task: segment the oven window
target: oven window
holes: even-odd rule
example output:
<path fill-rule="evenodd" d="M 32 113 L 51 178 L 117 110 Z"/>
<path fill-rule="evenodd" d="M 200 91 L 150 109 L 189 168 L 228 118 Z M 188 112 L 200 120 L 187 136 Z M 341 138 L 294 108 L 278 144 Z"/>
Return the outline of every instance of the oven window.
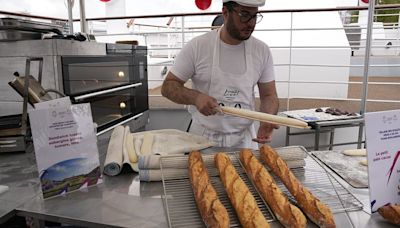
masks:
<path fill-rule="evenodd" d="M 130 82 L 129 77 L 129 67 L 128 63 L 124 62 L 115 62 L 111 63 L 104 62 L 106 63 L 86 63 L 72 64 L 68 65 L 69 74 L 69 78 L 68 82 L 70 90 L 69 93 L 72 94 L 78 94 L 101 89 L 114 87 L 126 84 Z"/>
<path fill-rule="evenodd" d="M 71 96 L 74 96 L 120 86 L 126 85 L 137 82 L 136 77 L 134 71 L 135 67 L 134 64 L 134 58 L 131 56 L 64 56 L 61 58 L 62 64 L 64 93 Z"/>
<path fill-rule="evenodd" d="M 136 114 L 135 106 L 135 88 L 130 88 L 132 89 L 123 90 L 111 93 L 96 96 L 79 101 L 79 103 L 86 102 L 90 102 L 93 120 L 98 126 L 98 130 L 100 131 L 126 119 L 130 118 Z"/>

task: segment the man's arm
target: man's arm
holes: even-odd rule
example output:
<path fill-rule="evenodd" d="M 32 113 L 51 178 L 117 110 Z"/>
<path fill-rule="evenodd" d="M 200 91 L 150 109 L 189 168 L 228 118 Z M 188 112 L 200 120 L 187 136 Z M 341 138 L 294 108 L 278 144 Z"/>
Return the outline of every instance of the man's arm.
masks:
<path fill-rule="evenodd" d="M 208 116 L 209 115 L 213 115 L 217 113 L 218 104 L 216 99 L 198 91 L 193 89 L 190 89 L 184 86 L 185 82 L 174 75 L 173 73 L 169 72 L 162 85 L 161 93 L 163 96 L 176 103 L 190 105 L 195 105 L 200 112 L 204 115 Z"/>
<path fill-rule="evenodd" d="M 265 113 L 272 114 L 277 114 L 279 106 L 279 102 L 276 90 L 275 81 L 273 81 L 266 83 L 258 83 L 259 92 L 260 96 L 260 111 Z M 257 142 L 262 143 L 270 142 L 272 139 L 272 135 L 273 129 L 277 129 L 280 127 L 275 124 L 260 122 L 260 126 L 257 133 L 257 138 L 252 140 Z"/>
<path fill-rule="evenodd" d="M 279 106 L 279 102 L 276 90 L 275 81 L 270 81 L 272 82 L 264 83 L 258 83 L 260 99 L 260 111 L 265 113 L 272 114 L 277 114 Z"/>

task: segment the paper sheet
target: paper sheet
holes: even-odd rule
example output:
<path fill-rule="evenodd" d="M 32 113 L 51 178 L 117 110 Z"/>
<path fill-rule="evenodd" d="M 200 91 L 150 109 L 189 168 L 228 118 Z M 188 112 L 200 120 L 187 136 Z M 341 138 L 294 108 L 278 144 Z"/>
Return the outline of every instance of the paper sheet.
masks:
<path fill-rule="evenodd" d="M 151 154 L 168 155 L 175 154 L 179 154 L 192 151 L 193 150 L 199 150 L 207 148 L 216 145 L 205 137 L 173 129 L 164 129 L 162 130 L 157 130 L 142 132 L 134 133 L 132 134 L 134 138 L 135 142 L 135 151 L 140 151 L 143 140 L 145 134 L 153 134 L 153 142 L 152 147 Z M 148 154 L 138 154 L 141 156 L 150 155 Z"/>

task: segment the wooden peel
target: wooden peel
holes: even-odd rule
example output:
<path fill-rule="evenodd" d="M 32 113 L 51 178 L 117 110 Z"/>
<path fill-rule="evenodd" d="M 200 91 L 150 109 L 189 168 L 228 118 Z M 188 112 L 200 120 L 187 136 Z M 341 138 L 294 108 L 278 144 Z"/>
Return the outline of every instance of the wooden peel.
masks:
<path fill-rule="evenodd" d="M 280 125 L 296 128 L 308 129 L 310 128 L 306 122 L 299 120 L 291 118 L 274 115 L 264 113 L 245 109 L 241 109 L 229 107 L 220 107 L 221 111 L 225 114 L 231 115 L 244 118 L 258 121 L 262 122 L 266 122 L 275 124 Z"/>

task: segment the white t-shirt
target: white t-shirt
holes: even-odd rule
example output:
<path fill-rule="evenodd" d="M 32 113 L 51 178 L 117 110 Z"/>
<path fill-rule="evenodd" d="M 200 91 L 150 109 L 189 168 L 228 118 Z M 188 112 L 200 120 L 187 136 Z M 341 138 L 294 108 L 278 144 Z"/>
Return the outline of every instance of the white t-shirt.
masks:
<path fill-rule="evenodd" d="M 175 76 L 184 81 L 191 79 L 193 83 L 193 88 L 202 92 L 208 94 L 209 84 L 212 70 L 213 56 L 213 52 L 218 31 L 214 30 L 202 35 L 194 38 L 185 45 L 175 59 L 175 64 L 170 70 Z M 269 82 L 275 80 L 272 56 L 269 47 L 263 42 L 253 37 L 248 38 L 253 40 L 253 44 L 254 50 L 251 50 L 253 57 L 254 68 L 258 75 L 253 75 L 253 84 Z M 245 51 L 244 50 L 245 46 L 243 42 L 238 45 L 231 45 L 225 44 L 221 45 L 221 64 L 220 68 L 227 72 L 231 72 L 234 70 L 240 70 L 236 73 L 244 72 L 246 64 L 244 60 Z"/>

